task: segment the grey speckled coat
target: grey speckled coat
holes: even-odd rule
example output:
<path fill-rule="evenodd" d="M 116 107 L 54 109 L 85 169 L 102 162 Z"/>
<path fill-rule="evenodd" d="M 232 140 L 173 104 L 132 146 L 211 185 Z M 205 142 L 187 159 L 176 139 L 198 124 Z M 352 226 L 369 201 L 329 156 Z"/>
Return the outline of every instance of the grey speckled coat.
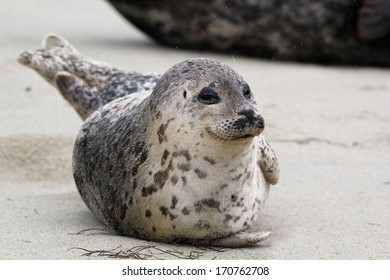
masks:
<path fill-rule="evenodd" d="M 199 244 L 236 247 L 256 244 L 269 236 L 269 232 L 247 232 L 255 221 L 267 197 L 270 185 L 277 183 L 279 176 L 278 162 L 266 139 L 260 135 L 264 128 L 264 120 L 258 112 L 254 98 L 249 86 L 238 73 L 226 65 L 212 59 L 202 58 L 186 60 L 173 66 L 164 75 L 146 74 L 118 69 L 82 56 L 65 40 L 55 35 L 48 35 L 44 41 L 44 47 L 32 53 L 22 52 L 18 58 L 19 62 L 35 70 L 49 82 L 55 86 L 85 121 L 76 139 L 73 154 L 73 171 L 76 184 L 82 198 L 94 214 L 109 226 L 121 234 L 152 240 L 168 242 L 184 241 Z"/>
<path fill-rule="evenodd" d="M 250 55 L 278 60 L 285 60 L 328 63 L 342 63 L 354 65 L 367 65 L 390 66 L 390 43 L 389 38 L 373 42 L 365 42 L 358 39 L 356 34 L 358 10 L 362 1 L 340 0 L 218 0 L 205 1 L 191 0 L 186 1 L 170 0 L 150 0 L 146 1 L 126 0 L 108 0 L 123 16 L 144 32 L 160 43 L 176 47 L 223 51 L 228 53 Z"/>

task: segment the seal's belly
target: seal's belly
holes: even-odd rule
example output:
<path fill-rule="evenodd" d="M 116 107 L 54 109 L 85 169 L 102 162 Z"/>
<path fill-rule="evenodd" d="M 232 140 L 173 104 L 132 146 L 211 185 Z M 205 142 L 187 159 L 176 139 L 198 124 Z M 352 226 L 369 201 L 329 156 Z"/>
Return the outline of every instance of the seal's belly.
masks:
<path fill-rule="evenodd" d="M 214 180 L 200 180 L 195 176 L 187 176 L 185 183 L 177 174 L 173 174 L 167 181 L 167 185 L 161 189 L 146 196 L 142 190 L 135 194 L 137 209 L 129 209 L 126 226 L 133 228 L 140 234 L 153 239 L 168 241 L 178 239 L 215 239 L 248 229 L 256 220 L 262 206 L 268 194 L 269 186 L 262 174 L 258 172 L 253 175 L 240 178 L 236 181 L 225 182 L 227 178 Z M 176 182 L 176 177 L 181 179 Z"/>

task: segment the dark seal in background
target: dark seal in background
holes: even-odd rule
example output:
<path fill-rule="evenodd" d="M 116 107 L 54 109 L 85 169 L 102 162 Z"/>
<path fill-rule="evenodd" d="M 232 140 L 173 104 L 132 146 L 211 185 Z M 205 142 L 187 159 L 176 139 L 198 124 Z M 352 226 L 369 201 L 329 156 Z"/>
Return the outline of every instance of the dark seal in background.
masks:
<path fill-rule="evenodd" d="M 189 0 L 185 1 L 173 0 L 108 0 L 125 18 L 159 43 L 173 47 L 220 51 L 236 54 L 247 55 L 270 59 L 335 64 L 390 66 L 390 42 L 389 38 L 390 24 L 390 1 L 384 0 L 259 0 Z"/>

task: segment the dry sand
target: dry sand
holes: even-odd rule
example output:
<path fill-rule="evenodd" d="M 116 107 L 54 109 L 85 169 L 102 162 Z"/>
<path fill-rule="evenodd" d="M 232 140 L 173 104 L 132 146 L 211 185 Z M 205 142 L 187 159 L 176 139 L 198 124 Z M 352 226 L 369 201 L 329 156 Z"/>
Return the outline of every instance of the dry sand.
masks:
<path fill-rule="evenodd" d="M 109 251 L 147 258 L 256 259 L 390 259 L 390 71 L 386 69 L 343 67 L 329 67 L 290 63 L 276 63 L 268 61 L 210 53 L 193 52 L 164 48 L 153 43 L 126 22 L 103 1 L 90 0 L 80 1 L 39 0 L 21 1 L 2 0 L 0 4 L 0 240 L 0 259 L 73 259 L 108 258 L 95 253 L 84 255 L 90 251 Z M 273 231 L 273 235 L 260 246 L 254 248 L 214 250 L 189 246 L 174 246 L 149 242 L 115 235 L 98 222 L 84 204 L 77 192 L 71 174 L 71 156 L 73 142 L 82 121 L 55 90 L 35 73 L 17 64 L 15 60 L 18 53 L 24 49 L 33 50 L 38 47 L 43 36 L 51 31 L 67 38 L 86 55 L 130 70 L 163 72 L 175 63 L 187 58 L 204 56 L 216 58 L 230 65 L 241 73 L 251 86 L 268 125 L 267 132 L 279 157 L 281 166 L 281 183 L 272 188 L 264 211 L 255 228 Z"/>

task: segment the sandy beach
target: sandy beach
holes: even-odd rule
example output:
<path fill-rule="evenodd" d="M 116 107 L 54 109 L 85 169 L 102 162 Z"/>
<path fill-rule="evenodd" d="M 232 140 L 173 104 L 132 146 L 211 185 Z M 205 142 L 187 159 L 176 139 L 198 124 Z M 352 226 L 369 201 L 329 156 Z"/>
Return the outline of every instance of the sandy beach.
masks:
<path fill-rule="evenodd" d="M 187 51 L 159 46 L 124 20 L 104 1 L 89 0 L 81 1 L 40 0 L 20 1 L 3 0 L 0 4 L 0 249 L 0 259 L 109 259 L 112 255 L 149 259 L 319 259 L 390 259 L 390 69 L 314 65 L 271 61 L 213 53 Z M 72 177 L 71 159 L 74 140 L 82 123 L 78 116 L 57 91 L 34 72 L 18 64 L 15 59 L 20 51 L 39 49 L 41 40 L 48 33 L 56 33 L 66 38 L 86 56 L 123 68 L 137 71 L 162 73 L 177 62 L 194 57 L 209 57 L 220 60 L 237 70 L 250 85 L 266 123 L 266 134 L 278 156 L 281 170 L 281 183 L 272 187 L 268 201 L 254 228 L 273 231 L 273 235 L 258 247 L 237 249 L 220 249 L 155 243 L 116 235 L 97 220 L 81 200 Z"/>

